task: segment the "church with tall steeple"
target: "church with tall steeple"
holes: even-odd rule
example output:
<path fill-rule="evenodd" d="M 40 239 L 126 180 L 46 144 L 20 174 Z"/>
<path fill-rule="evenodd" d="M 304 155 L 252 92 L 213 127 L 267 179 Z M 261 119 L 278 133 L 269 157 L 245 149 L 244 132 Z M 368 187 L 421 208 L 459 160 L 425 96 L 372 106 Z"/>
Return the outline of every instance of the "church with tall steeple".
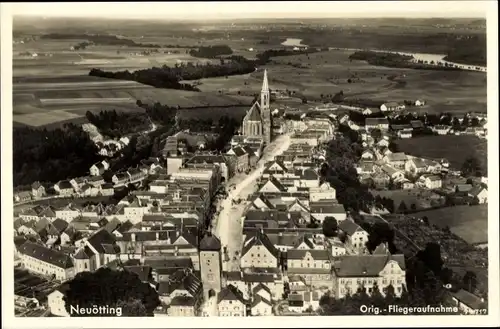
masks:
<path fill-rule="evenodd" d="M 259 137 L 263 139 L 265 144 L 269 144 L 272 140 L 272 119 L 270 107 L 270 93 L 267 74 L 267 70 L 265 70 L 264 75 L 260 98 L 260 100 L 257 100 L 247 112 L 243 120 L 241 132 L 244 137 Z"/>

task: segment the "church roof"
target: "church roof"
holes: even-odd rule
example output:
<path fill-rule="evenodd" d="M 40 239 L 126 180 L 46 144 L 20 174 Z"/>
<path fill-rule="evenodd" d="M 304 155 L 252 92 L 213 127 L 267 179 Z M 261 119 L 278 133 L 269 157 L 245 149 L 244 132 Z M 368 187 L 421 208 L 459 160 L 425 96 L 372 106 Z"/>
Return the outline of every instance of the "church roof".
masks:
<path fill-rule="evenodd" d="M 259 101 L 256 101 L 247 113 L 246 118 L 244 118 L 248 121 L 256 121 L 260 122 L 261 120 L 260 106 L 258 102 Z"/>

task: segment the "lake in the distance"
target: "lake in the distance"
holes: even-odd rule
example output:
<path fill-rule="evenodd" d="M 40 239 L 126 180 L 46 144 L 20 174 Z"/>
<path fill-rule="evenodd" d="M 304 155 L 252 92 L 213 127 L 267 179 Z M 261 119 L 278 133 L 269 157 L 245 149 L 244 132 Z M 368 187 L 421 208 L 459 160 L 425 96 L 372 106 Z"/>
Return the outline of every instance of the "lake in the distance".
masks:
<path fill-rule="evenodd" d="M 304 47 L 308 45 L 301 44 L 302 40 L 303 39 L 293 38 L 288 38 L 281 44 L 284 46 L 299 46 Z"/>

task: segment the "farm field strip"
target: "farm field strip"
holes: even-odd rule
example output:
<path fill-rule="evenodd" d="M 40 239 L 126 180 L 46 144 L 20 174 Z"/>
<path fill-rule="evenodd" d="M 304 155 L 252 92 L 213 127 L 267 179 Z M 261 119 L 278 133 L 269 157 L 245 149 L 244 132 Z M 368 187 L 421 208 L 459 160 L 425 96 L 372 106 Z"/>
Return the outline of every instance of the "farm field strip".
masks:
<path fill-rule="evenodd" d="M 126 98 L 118 98 L 120 97 L 112 98 L 85 98 L 71 98 L 49 99 L 40 99 L 41 105 L 63 104 L 96 103 L 110 103 L 108 104 L 117 103 L 135 103 L 135 101 L 132 97 Z"/>
<path fill-rule="evenodd" d="M 19 114 L 14 115 L 13 118 L 14 121 L 20 123 L 30 126 L 33 126 L 37 127 L 46 125 L 57 122 L 62 121 L 79 118 L 81 115 L 69 112 L 62 110 L 57 110 L 48 112 L 41 113 Z"/>

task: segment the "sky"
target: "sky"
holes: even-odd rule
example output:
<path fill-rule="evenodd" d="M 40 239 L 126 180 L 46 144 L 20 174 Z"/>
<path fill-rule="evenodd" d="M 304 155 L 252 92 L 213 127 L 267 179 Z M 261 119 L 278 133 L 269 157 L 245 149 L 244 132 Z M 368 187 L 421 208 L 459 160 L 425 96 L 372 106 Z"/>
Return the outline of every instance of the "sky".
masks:
<path fill-rule="evenodd" d="M 310 18 L 333 17 L 413 17 L 418 18 L 441 17 L 472 17 L 485 18 L 492 1 L 410 1 L 351 1 L 344 2 L 330 1 L 263 2 L 183 2 L 100 3 L 30 3 L 2 4 L 2 10 L 6 7 L 14 15 L 56 17 L 127 18 L 182 19 L 207 19 L 230 18 L 236 19 L 249 18 Z"/>

